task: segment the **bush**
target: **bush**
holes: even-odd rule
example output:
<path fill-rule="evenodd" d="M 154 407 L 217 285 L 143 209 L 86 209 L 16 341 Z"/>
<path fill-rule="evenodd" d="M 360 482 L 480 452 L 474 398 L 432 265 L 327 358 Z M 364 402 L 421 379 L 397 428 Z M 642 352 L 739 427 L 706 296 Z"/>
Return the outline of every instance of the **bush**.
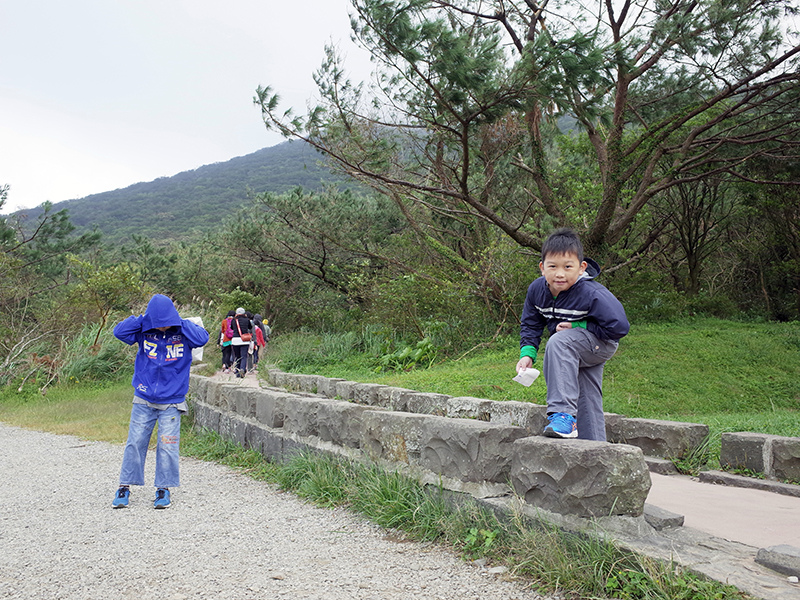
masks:
<path fill-rule="evenodd" d="M 59 374 L 59 380 L 68 383 L 91 381 L 108 381 L 118 379 L 121 375 L 121 371 L 132 372 L 133 357 L 134 353 L 129 347 L 119 342 L 114 338 L 111 329 L 106 329 L 100 333 L 98 344 L 93 344 L 97 331 L 97 325 L 87 325 L 80 334 L 68 342 L 64 352 L 63 365 Z"/>

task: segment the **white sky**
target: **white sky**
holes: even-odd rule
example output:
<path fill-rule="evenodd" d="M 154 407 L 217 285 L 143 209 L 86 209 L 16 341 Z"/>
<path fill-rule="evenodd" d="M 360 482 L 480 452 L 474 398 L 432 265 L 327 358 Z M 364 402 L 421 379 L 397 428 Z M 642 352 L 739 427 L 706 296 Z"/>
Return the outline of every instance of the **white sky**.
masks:
<path fill-rule="evenodd" d="M 0 0 L 0 185 L 9 184 L 9 197 L 1 213 L 103 192 L 241 156 L 284 141 L 278 134 L 266 131 L 253 99 L 257 85 L 269 85 L 282 96 L 282 105 L 302 114 L 315 93 L 312 73 L 322 64 L 325 44 L 335 42 L 347 56 L 346 66 L 356 80 L 368 78 L 369 58 L 350 42 L 349 14 L 353 10 L 348 0 L 107 0 Z"/>

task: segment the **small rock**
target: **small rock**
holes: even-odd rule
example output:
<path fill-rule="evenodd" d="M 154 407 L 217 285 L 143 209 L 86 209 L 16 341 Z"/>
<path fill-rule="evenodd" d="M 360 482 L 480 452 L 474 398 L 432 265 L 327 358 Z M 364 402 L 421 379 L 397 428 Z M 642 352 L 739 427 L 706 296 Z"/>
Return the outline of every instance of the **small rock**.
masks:
<path fill-rule="evenodd" d="M 489 568 L 488 573 L 496 575 L 499 575 L 504 574 L 508 572 L 508 567 L 502 566 L 496 566 L 498 567 Z"/>
<path fill-rule="evenodd" d="M 789 576 L 787 579 L 788 582 L 793 583 L 799 583 L 800 581 L 800 579 L 796 576 Z"/>
<path fill-rule="evenodd" d="M 473 561 L 474 565 L 482 568 L 486 566 L 487 564 L 487 559 L 483 558 L 481 558 Z"/>

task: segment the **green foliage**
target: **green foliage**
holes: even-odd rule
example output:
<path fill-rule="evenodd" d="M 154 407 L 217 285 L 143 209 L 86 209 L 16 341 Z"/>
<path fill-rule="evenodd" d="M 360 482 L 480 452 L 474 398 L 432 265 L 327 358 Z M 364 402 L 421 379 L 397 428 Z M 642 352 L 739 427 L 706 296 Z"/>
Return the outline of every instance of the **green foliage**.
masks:
<path fill-rule="evenodd" d="M 467 557 L 473 558 L 485 555 L 490 552 L 499 533 L 499 529 L 488 530 L 475 527 L 471 527 L 466 536 L 464 542 L 464 552 Z"/>
<path fill-rule="evenodd" d="M 220 322 L 230 310 L 235 310 L 240 307 L 250 311 L 256 314 L 260 314 L 264 305 L 264 301 L 260 298 L 249 292 L 237 287 L 235 289 L 218 295 L 217 302 L 219 309 L 222 313 L 218 319 Z"/>
<path fill-rule="evenodd" d="M 364 327 L 357 332 L 313 334 L 307 331 L 296 331 L 276 337 L 268 347 L 268 359 L 283 369 L 291 371 L 296 370 L 321 369 L 335 365 L 348 364 L 355 368 L 370 368 L 374 365 L 375 359 L 381 355 L 386 347 L 394 343 L 394 336 L 386 330 L 370 327 Z"/>
<path fill-rule="evenodd" d="M 415 347 L 409 346 L 404 346 L 393 352 L 380 357 L 378 361 L 378 365 L 374 370 L 378 373 L 387 370 L 409 370 L 414 368 L 419 365 L 428 368 L 435 362 L 438 354 L 437 350 L 430 339 L 426 338 L 416 343 Z"/>
<path fill-rule="evenodd" d="M 702 444 L 694 448 L 691 448 L 684 456 L 669 457 L 677 469 L 680 474 L 697 476 L 701 470 L 706 470 L 710 457 L 710 438 L 706 438 Z"/>
<path fill-rule="evenodd" d="M 95 310 L 100 320 L 100 325 L 93 345 L 98 345 L 100 338 L 100 333 L 106 325 L 109 314 L 114 310 L 124 309 L 143 299 L 147 293 L 139 276 L 135 274 L 128 264 L 123 263 L 108 267 L 103 267 L 84 261 L 73 255 L 68 255 L 68 259 L 76 276 L 80 283 L 71 289 L 71 294 L 74 302 L 90 304 Z"/>
<path fill-rule="evenodd" d="M 275 481 L 284 489 L 292 491 L 302 498 L 306 498 L 322 506 L 333 507 L 345 504 L 349 495 L 349 488 L 353 485 L 352 478 L 355 474 L 338 460 L 325 454 L 316 455 L 301 453 L 275 468 Z"/>
<path fill-rule="evenodd" d="M 119 371 L 126 370 L 130 367 L 130 358 L 118 348 L 109 345 L 94 349 L 87 348 L 84 356 L 74 358 L 61 369 L 61 376 L 66 382 L 76 383 L 92 381 L 115 380 L 118 376 Z"/>

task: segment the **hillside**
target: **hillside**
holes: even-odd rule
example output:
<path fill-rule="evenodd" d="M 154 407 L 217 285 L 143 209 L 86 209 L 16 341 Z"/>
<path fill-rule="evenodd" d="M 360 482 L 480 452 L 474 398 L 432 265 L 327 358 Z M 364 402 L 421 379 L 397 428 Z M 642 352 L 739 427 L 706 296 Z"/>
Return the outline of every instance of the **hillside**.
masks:
<path fill-rule="evenodd" d="M 330 182 L 335 179 L 327 169 L 319 164 L 321 156 L 308 146 L 296 141 L 289 141 L 228 161 L 204 166 L 172 176 L 135 184 L 125 188 L 58 203 L 54 205 L 55 210 L 68 209 L 71 220 L 81 232 L 97 227 L 103 234 L 104 243 L 125 243 L 133 232 L 143 234 L 156 240 L 193 238 L 218 226 L 225 216 L 244 206 L 253 195 L 267 192 L 282 193 L 300 186 L 307 190 L 320 190 L 324 181 Z M 37 208 L 24 211 L 31 221 L 41 212 Z"/>

